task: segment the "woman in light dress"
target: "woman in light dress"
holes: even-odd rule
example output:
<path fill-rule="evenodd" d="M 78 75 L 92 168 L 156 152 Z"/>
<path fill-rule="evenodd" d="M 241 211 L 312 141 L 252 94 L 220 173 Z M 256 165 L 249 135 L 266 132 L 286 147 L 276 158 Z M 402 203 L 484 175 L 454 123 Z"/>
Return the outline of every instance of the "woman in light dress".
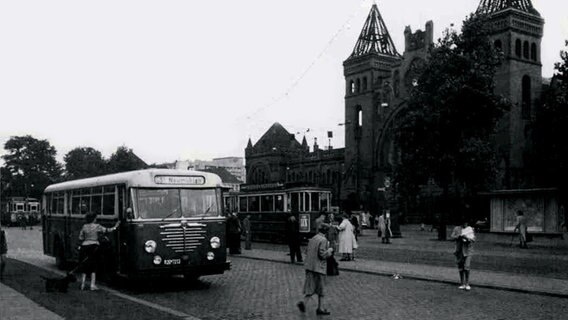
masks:
<path fill-rule="evenodd" d="M 339 232 L 339 245 L 338 252 L 342 254 L 342 259 L 339 261 L 349 261 L 354 260 L 353 254 L 353 250 L 358 248 L 354 233 L 354 228 L 350 221 L 348 216 L 345 213 L 342 217 L 342 221 L 337 228 Z"/>

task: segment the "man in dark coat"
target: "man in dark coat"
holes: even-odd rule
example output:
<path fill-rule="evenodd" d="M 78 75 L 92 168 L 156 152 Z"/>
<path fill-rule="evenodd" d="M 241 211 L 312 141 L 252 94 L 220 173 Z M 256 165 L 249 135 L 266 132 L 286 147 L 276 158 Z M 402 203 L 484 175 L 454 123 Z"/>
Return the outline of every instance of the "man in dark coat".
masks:
<path fill-rule="evenodd" d="M 228 217 L 226 222 L 227 228 L 227 245 L 229 248 L 229 254 L 241 254 L 240 242 L 241 230 L 241 225 L 239 220 L 235 213 L 231 213 Z"/>
<path fill-rule="evenodd" d="M 5 232 L 0 225 L 0 280 L 3 280 L 3 275 L 6 263 L 6 258 L 5 256 L 7 252 L 7 243 L 6 239 Z"/>
<path fill-rule="evenodd" d="M 290 214 L 286 222 L 286 237 L 288 244 L 290 252 L 290 257 L 291 263 L 294 263 L 296 259 L 299 262 L 303 262 L 302 255 L 300 249 L 300 244 L 301 242 L 299 228 L 299 222 L 296 218 L 294 214 Z"/>
<path fill-rule="evenodd" d="M 252 239 L 251 228 L 250 215 L 246 215 L 246 216 L 243 220 L 242 224 L 243 228 L 243 233 L 245 237 L 245 250 L 251 250 L 251 237 Z"/>

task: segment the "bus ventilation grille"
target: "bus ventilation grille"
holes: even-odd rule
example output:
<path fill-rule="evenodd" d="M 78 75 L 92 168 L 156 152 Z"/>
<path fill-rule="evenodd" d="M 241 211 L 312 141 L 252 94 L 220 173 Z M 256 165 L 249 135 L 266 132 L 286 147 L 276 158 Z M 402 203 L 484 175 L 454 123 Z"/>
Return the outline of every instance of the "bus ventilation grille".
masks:
<path fill-rule="evenodd" d="M 178 253 L 192 252 L 201 245 L 205 237 L 206 230 L 202 227 L 188 227 L 190 226 L 182 227 L 181 225 L 177 226 L 165 225 L 167 226 L 161 226 L 162 231 L 160 233 L 162 240 L 165 244 L 165 246 L 173 250 Z"/>

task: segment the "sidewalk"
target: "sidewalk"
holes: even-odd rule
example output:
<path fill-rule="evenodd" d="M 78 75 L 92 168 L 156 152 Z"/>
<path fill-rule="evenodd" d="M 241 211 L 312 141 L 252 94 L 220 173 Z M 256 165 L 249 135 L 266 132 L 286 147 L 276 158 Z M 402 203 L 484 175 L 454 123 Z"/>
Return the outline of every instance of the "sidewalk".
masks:
<path fill-rule="evenodd" d="M 63 318 L 39 305 L 13 289 L 0 282 L 0 319 L 5 320 L 25 320 L 29 319 L 46 320 L 62 320 Z"/>

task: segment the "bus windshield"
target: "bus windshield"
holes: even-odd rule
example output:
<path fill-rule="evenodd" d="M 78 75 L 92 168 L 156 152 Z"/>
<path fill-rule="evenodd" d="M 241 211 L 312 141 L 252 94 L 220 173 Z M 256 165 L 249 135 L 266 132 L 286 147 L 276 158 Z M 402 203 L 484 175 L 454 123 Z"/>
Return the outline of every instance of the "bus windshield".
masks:
<path fill-rule="evenodd" d="M 220 215 L 218 200 L 218 193 L 220 192 L 215 189 L 135 189 L 137 205 L 136 217 L 140 219 L 159 219 L 189 217 L 201 217 L 216 216 Z"/>

